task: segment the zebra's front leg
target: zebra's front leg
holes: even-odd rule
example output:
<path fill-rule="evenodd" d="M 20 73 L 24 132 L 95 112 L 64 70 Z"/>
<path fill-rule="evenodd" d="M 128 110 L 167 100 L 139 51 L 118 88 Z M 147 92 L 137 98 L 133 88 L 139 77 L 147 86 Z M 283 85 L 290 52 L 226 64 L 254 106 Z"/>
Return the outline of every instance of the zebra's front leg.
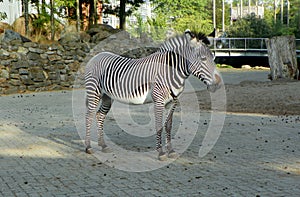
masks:
<path fill-rule="evenodd" d="M 105 118 L 110 109 L 112 104 L 112 100 L 106 95 L 103 95 L 102 100 L 101 106 L 100 107 L 96 114 L 97 123 L 98 129 L 98 145 L 102 147 L 102 152 L 107 153 L 112 152 L 108 147 L 105 142 L 104 139 L 103 126 Z"/>
<path fill-rule="evenodd" d="M 90 132 L 91 127 L 93 119 L 93 115 L 94 115 L 93 111 L 90 111 L 88 108 L 86 115 L 86 130 L 85 143 L 86 147 L 85 152 L 89 154 L 92 154 L 93 153 L 91 145 Z"/>
<path fill-rule="evenodd" d="M 156 102 L 155 105 L 154 111 L 155 115 L 155 119 L 156 133 L 156 141 L 157 139 L 156 145 L 156 149 L 158 152 L 158 159 L 161 160 L 165 160 L 167 159 L 167 155 L 166 152 L 163 151 L 162 142 L 162 134 L 163 128 L 162 123 L 164 107 L 164 103 L 162 102 Z"/>
<path fill-rule="evenodd" d="M 174 158 L 178 157 L 178 155 L 174 150 L 172 147 L 171 140 L 171 134 L 172 126 L 173 114 L 178 104 L 178 100 L 177 97 L 174 97 L 173 103 L 169 111 L 169 113 L 167 117 L 165 122 L 166 136 L 166 146 L 169 158 Z"/>

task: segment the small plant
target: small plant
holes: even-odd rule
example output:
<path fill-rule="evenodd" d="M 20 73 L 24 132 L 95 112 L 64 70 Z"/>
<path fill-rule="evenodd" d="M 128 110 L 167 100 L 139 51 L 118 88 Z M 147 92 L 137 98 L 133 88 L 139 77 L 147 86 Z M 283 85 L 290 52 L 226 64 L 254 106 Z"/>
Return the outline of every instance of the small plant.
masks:
<path fill-rule="evenodd" d="M 224 64 L 216 64 L 216 67 L 219 68 L 233 68 L 233 66 Z"/>
<path fill-rule="evenodd" d="M 0 12 L 0 21 L 6 19 L 7 18 L 7 14 L 4 12 Z"/>

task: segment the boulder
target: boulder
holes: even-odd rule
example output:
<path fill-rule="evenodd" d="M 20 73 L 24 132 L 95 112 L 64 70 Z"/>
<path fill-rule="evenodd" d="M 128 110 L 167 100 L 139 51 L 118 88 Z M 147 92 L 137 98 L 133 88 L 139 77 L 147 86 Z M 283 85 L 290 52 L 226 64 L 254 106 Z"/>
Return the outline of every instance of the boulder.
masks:
<path fill-rule="evenodd" d="M 84 41 L 85 42 L 90 42 L 91 38 L 91 36 L 87 33 L 82 31 L 78 34 L 80 34 L 80 40 Z"/>
<path fill-rule="evenodd" d="M 242 65 L 242 67 L 240 68 L 245 69 L 249 69 L 253 68 L 249 65 Z"/>
<path fill-rule="evenodd" d="M 80 34 L 77 32 L 76 27 L 75 25 L 68 25 L 70 26 L 66 26 L 64 30 L 62 32 L 60 37 L 58 41 L 63 44 L 65 44 L 69 42 L 76 42 L 80 41 Z"/>
<path fill-rule="evenodd" d="M 98 24 L 96 25 L 92 25 L 91 28 L 88 29 L 87 32 L 90 36 L 94 36 L 96 34 L 100 32 L 104 32 L 103 31 L 115 33 L 119 31 L 120 30 L 115 29 L 111 26 L 106 24 Z"/>
<path fill-rule="evenodd" d="M 121 31 L 119 30 L 114 28 L 108 25 L 104 24 L 97 24 L 99 25 L 94 25 L 88 30 L 87 31 L 87 35 L 88 33 L 91 37 L 91 42 L 94 43 L 98 43 L 112 35 L 117 33 Z"/>
<path fill-rule="evenodd" d="M 4 22 L 0 22 L 0 34 L 3 33 L 4 33 L 5 29 L 9 29 L 12 30 L 12 28 L 9 24 Z"/>
<path fill-rule="evenodd" d="M 31 42 L 31 40 L 25 37 L 14 31 L 7 29 L 6 29 L 2 38 L 2 41 L 5 42 L 10 42 L 16 40 L 23 42 Z"/>
<path fill-rule="evenodd" d="M 18 33 L 22 35 L 25 35 L 25 18 L 26 17 L 22 16 L 18 18 L 17 18 L 12 25 L 13 30 Z M 35 19 L 38 17 L 34 14 L 30 14 L 29 17 L 29 26 L 28 24 L 29 32 L 32 33 L 35 31 L 35 30 L 32 24 L 34 19 Z"/>
<path fill-rule="evenodd" d="M 111 35 L 113 35 L 109 32 L 105 31 L 101 32 L 100 32 L 96 34 L 91 38 L 91 42 L 95 43 L 99 43 L 100 42 Z"/>
<path fill-rule="evenodd" d="M 68 33 L 64 33 L 58 41 L 60 42 L 58 43 L 65 44 L 71 42 L 79 42 L 80 40 L 80 35 L 76 32 L 70 32 Z"/>

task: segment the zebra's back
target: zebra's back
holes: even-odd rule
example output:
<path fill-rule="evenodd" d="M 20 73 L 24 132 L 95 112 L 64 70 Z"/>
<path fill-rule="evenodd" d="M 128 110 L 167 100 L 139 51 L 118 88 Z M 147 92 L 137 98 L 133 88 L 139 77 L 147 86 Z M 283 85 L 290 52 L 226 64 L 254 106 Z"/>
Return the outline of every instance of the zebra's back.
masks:
<path fill-rule="evenodd" d="M 162 60 L 161 55 L 157 54 L 153 54 L 145 58 L 137 59 L 133 59 L 124 57 L 108 52 L 104 52 L 97 55 L 88 63 L 86 71 L 86 84 L 87 91 L 90 89 L 98 89 L 99 92 L 106 94 L 112 98 L 119 101 L 131 104 L 142 104 L 152 102 L 151 94 L 152 92 L 153 84 L 155 81 L 158 73 L 161 66 L 157 66 Z"/>

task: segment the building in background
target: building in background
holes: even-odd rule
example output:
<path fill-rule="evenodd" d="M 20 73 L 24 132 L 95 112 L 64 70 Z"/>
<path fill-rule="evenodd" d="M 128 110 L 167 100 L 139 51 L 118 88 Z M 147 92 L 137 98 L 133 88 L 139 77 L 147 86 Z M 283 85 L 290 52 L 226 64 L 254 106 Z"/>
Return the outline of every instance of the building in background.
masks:
<path fill-rule="evenodd" d="M 3 2 L 0 2 L 0 13 L 5 13 L 6 15 L 6 17 L 5 18 L 0 21 L 3 22 L 10 24 L 11 25 L 12 25 L 14 21 L 22 15 L 22 8 L 21 1 L 19 0 L 3 0 Z"/>
<path fill-rule="evenodd" d="M 137 23 L 137 17 L 134 15 L 136 14 L 140 16 L 142 18 L 143 22 L 146 22 L 148 17 L 152 18 L 151 17 L 152 9 L 151 4 L 149 0 L 145 0 L 145 2 L 134 12 L 135 14 L 130 15 L 132 16 L 127 17 L 127 25 L 133 25 Z M 105 14 L 103 13 L 102 19 L 102 23 L 105 24 L 107 24 L 115 28 L 119 28 L 119 17 L 115 16 L 117 15 Z M 114 8 L 120 5 L 120 1 L 116 0 L 111 0 L 109 4 L 104 4 L 104 7 L 107 6 Z M 131 8 L 130 7 L 128 4 L 126 7 L 127 10 Z"/>
<path fill-rule="evenodd" d="M 239 18 L 242 18 L 248 15 L 253 15 L 253 14 L 258 18 L 264 18 L 264 7 L 263 5 L 247 6 L 243 6 L 239 5 L 236 7 L 232 7 L 231 5 L 231 21 L 235 21 Z"/>

